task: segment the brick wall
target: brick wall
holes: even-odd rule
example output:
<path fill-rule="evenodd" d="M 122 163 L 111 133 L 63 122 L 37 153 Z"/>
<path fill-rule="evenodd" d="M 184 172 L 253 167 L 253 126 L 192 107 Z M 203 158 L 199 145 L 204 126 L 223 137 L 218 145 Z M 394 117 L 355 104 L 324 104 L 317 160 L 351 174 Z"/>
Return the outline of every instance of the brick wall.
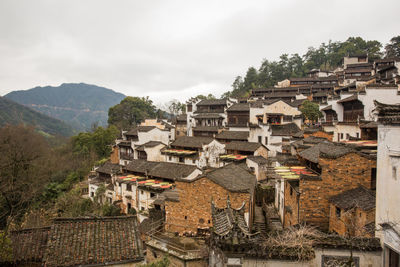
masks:
<path fill-rule="evenodd" d="M 119 164 L 119 150 L 117 146 L 116 146 L 112 148 L 112 153 L 111 151 L 110 159 L 112 164 Z"/>
<path fill-rule="evenodd" d="M 321 180 L 311 179 L 301 179 L 299 183 L 300 195 L 300 221 L 305 222 L 319 227 L 324 230 L 328 230 L 330 209 L 329 198 L 340 193 L 357 187 L 361 184 L 367 188 L 371 188 L 371 169 L 376 167 L 376 161 L 362 156 L 356 153 L 350 153 L 342 157 L 335 159 L 319 158 L 319 165 L 322 167 Z"/>
<path fill-rule="evenodd" d="M 285 203 L 284 204 L 284 227 L 288 227 L 289 226 L 298 224 L 298 198 L 299 198 L 298 194 L 294 188 L 292 188 L 288 181 L 285 181 L 284 198 Z"/>
<path fill-rule="evenodd" d="M 336 206 L 333 204 L 331 204 L 330 207 L 329 232 L 335 232 L 341 235 L 349 234 L 353 236 L 373 237 L 374 233 L 369 233 L 365 226 L 370 223 L 375 221 L 375 208 L 368 211 L 365 211 L 359 208 L 351 209 L 353 210 L 345 211 L 341 210 L 341 214 L 340 218 L 337 217 L 336 210 Z"/>
<path fill-rule="evenodd" d="M 177 232 L 181 233 L 188 232 L 197 232 L 197 228 L 208 228 L 212 226 L 211 205 L 211 200 L 212 198 L 217 207 L 225 207 L 228 194 L 233 208 L 240 208 L 244 201 L 246 204 L 245 209 L 247 213 L 250 207 L 249 204 L 252 198 L 250 193 L 242 193 L 230 192 L 221 186 L 205 177 L 190 183 L 186 182 L 176 182 L 176 187 L 179 191 L 179 202 L 169 201 L 165 201 L 166 221 L 166 230 L 172 232 Z"/>

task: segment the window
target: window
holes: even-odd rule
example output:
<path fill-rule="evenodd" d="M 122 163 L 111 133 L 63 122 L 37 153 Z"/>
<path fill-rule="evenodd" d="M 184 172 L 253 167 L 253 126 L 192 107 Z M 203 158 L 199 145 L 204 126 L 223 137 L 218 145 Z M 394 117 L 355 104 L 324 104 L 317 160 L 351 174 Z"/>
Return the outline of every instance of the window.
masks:
<path fill-rule="evenodd" d="M 358 133 L 356 133 L 356 136 L 358 140 L 360 134 Z"/>
<path fill-rule="evenodd" d="M 187 220 L 187 216 L 184 216 L 184 219 Z"/>
<path fill-rule="evenodd" d="M 290 188 L 290 194 L 292 197 L 293 194 L 293 190 L 291 186 Z"/>
<path fill-rule="evenodd" d="M 141 190 L 141 194 L 144 194 L 144 192 L 145 191 Z"/>
<path fill-rule="evenodd" d="M 377 170 L 376 168 L 372 168 L 371 171 L 371 189 L 374 190 L 376 189 L 376 184 Z"/>
<path fill-rule="evenodd" d="M 350 139 L 350 134 L 346 133 L 346 138 L 347 140 Z"/>
<path fill-rule="evenodd" d="M 195 164 L 196 160 L 194 159 L 192 159 L 192 163 Z"/>
<path fill-rule="evenodd" d="M 127 211 L 130 212 L 128 211 L 132 208 L 131 203 L 127 203 Z"/>
<path fill-rule="evenodd" d="M 208 220 L 208 224 L 212 223 L 210 222 L 212 221 Z"/>
<path fill-rule="evenodd" d="M 268 137 L 265 137 L 265 145 L 268 145 Z"/>
<path fill-rule="evenodd" d="M 151 198 L 155 197 L 157 195 L 155 193 L 151 192 L 150 195 Z"/>
<path fill-rule="evenodd" d="M 90 196 L 91 194 L 91 197 L 94 197 L 94 192 L 91 192 Z"/>
<path fill-rule="evenodd" d="M 343 139 L 344 135 L 343 133 L 340 133 L 340 138 Z"/>
<path fill-rule="evenodd" d="M 262 141 L 262 136 L 258 136 L 258 142 L 261 143 Z"/>
<path fill-rule="evenodd" d="M 202 224 L 206 221 L 202 218 L 200 218 L 199 221 L 200 224 Z"/>
<path fill-rule="evenodd" d="M 171 161 L 172 159 L 171 155 L 170 157 L 169 155 L 168 160 Z"/>
<path fill-rule="evenodd" d="M 337 207 L 336 208 L 335 213 L 336 211 L 336 217 L 339 218 L 341 217 L 341 209 Z"/>
<path fill-rule="evenodd" d="M 397 168 L 398 167 L 394 166 L 392 168 L 392 178 L 395 180 L 397 180 Z"/>
<path fill-rule="evenodd" d="M 184 163 L 184 158 L 183 157 L 179 157 L 179 161 L 180 163 Z"/>
<path fill-rule="evenodd" d="M 143 207 L 141 207 L 141 210 L 144 211 L 146 209 Z"/>
<path fill-rule="evenodd" d="M 128 191 L 132 191 L 132 186 L 129 184 L 127 184 L 126 190 Z"/>
<path fill-rule="evenodd" d="M 187 106 L 188 112 L 192 112 L 192 105 L 189 105 Z"/>

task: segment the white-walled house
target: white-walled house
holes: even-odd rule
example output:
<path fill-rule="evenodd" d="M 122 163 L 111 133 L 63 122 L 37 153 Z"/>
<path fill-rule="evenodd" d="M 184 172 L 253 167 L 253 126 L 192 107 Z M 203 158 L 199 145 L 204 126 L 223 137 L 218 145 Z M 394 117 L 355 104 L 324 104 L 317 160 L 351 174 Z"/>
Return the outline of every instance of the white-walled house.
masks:
<path fill-rule="evenodd" d="M 383 266 L 399 266 L 400 262 L 400 104 L 394 105 L 388 105 L 376 102 L 376 109 L 378 117 L 378 143 L 377 176 L 376 199 L 376 236 L 381 239 L 381 243 L 384 249 L 383 254 Z"/>

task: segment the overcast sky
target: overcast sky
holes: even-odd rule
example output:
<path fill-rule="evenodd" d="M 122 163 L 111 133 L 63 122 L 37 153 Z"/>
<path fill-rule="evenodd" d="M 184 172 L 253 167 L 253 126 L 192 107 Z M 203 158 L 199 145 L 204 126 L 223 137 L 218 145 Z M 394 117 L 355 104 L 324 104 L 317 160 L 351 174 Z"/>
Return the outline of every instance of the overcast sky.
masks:
<path fill-rule="evenodd" d="M 150 96 L 156 103 L 165 102 L 174 98 L 182 101 L 194 95 L 212 93 L 218 96 L 229 89 L 236 75 L 244 75 L 249 66 L 259 67 L 263 58 L 275 60 L 283 53 L 304 53 L 309 46 L 317 46 L 322 42 L 344 40 L 351 36 L 360 36 L 368 40 L 376 39 L 385 44 L 393 37 L 400 34 L 400 0 L 380 1 L 338 1 L 308 0 L 288 1 L 232 1 L 205 0 L 191 1 L 148 0 L 144 1 L 62 0 L 0 0 L 0 95 L 16 90 L 48 85 L 56 86 L 65 82 L 82 82 L 103 86 L 133 96 Z"/>

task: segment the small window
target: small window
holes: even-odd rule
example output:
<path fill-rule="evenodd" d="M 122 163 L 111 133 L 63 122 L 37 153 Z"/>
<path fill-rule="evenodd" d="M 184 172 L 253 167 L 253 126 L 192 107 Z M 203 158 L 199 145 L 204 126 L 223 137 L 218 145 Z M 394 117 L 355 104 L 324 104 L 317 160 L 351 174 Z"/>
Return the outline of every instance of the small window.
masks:
<path fill-rule="evenodd" d="M 141 207 L 141 210 L 144 211 L 146 209 L 143 207 Z"/>
<path fill-rule="evenodd" d="M 184 219 L 187 220 L 187 216 L 184 216 Z"/>
<path fill-rule="evenodd" d="M 343 133 L 340 133 L 340 138 L 343 139 L 344 135 Z"/>
<path fill-rule="evenodd" d="M 268 145 L 268 137 L 265 137 L 265 145 Z"/>
<path fill-rule="evenodd" d="M 208 224 L 212 223 L 210 222 L 212 221 L 208 220 Z"/>
<path fill-rule="evenodd" d="M 206 221 L 202 218 L 200 218 L 199 221 L 200 224 L 202 224 Z"/>
<path fill-rule="evenodd" d="M 359 137 L 359 133 L 356 133 L 357 140 Z"/>
<path fill-rule="evenodd" d="M 347 132 L 346 137 L 347 140 L 350 139 L 350 133 L 349 135 Z"/>
<path fill-rule="evenodd" d="M 145 191 L 141 190 L 141 194 L 144 194 L 144 192 Z"/>
<path fill-rule="evenodd" d="M 192 163 L 195 164 L 196 160 L 194 159 L 192 159 Z"/>
<path fill-rule="evenodd" d="M 395 180 L 397 180 L 397 167 L 393 166 L 392 169 L 392 178 Z"/>
<path fill-rule="evenodd" d="M 172 157 L 170 155 L 168 158 L 169 161 L 172 161 Z"/>
<path fill-rule="evenodd" d="M 91 197 L 94 197 L 94 192 L 91 192 Z"/>
<path fill-rule="evenodd" d="M 184 158 L 183 157 L 179 157 L 179 161 L 180 163 L 184 163 Z"/>
<path fill-rule="evenodd" d="M 262 136 L 258 136 L 258 142 L 261 143 L 262 141 Z"/>
<path fill-rule="evenodd" d="M 290 194 L 292 197 L 293 194 L 293 190 L 291 186 L 290 188 Z"/>
<path fill-rule="evenodd" d="M 132 191 L 132 186 L 129 184 L 127 184 L 127 186 L 126 190 L 128 191 Z"/>
<path fill-rule="evenodd" d="M 157 195 L 155 193 L 151 192 L 150 195 L 151 198 L 155 197 Z"/>
<path fill-rule="evenodd" d="M 336 217 L 339 218 L 341 217 L 341 209 L 337 207 L 336 208 Z"/>

